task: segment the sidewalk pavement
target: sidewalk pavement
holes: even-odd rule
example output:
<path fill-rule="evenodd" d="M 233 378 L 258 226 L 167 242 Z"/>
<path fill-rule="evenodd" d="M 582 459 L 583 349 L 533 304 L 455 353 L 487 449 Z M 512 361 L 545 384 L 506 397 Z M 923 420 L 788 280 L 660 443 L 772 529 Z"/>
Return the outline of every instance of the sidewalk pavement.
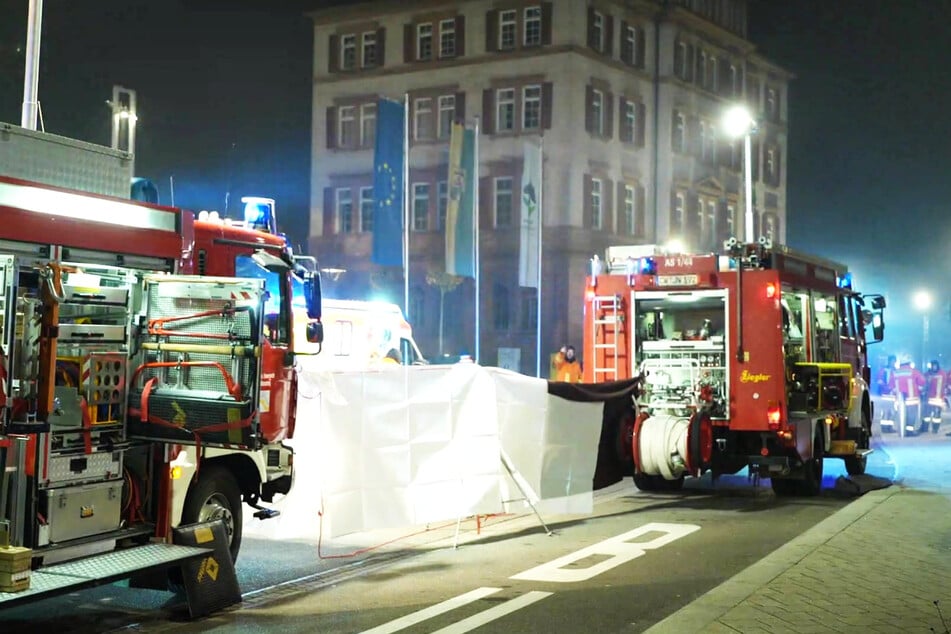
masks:
<path fill-rule="evenodd" d="M 895 485 L 867 493 L 811 529 L 647 630 L 647 634 L 724 633 L 844 633 L 947 632 L 951 619 L 951 492 L 946 481 L 951 462 L 951 440 L 941 435 L 906 439 L 888 438 L 876 450 L 895 469 Z"/>

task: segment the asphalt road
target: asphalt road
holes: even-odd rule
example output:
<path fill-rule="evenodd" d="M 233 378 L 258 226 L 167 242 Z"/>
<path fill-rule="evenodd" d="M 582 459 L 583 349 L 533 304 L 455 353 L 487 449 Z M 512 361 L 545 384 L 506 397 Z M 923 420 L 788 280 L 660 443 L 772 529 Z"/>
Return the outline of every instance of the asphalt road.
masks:
<path fill-rule="evenodd" d="M 237 571 L 244 597 L 244 605 L 196 622 L 185 622 L 179 601 L 171 593 L 133 589 L 115 584 L 0 612 L 0 632 L 38 631 L 77 632 L 133 631 L 294 632 L 430 631 L 462 632 L 479 623 L 481 632 L 642 631 L 838 510 L 850 500 L 834 491 L 835 478 L 844 473 L 840 460 L 826 459 L 825 493 L 816 499 L 778 499 L 773 496 L 766 481 L 757 486 L 741 476 L 723 478 L 714 488 L 708 480 L 694 481 L 684 493 L 666 495 L 637 492 L 629 480 L 598 494 L 593 515 L 546 518 L 555 535 L 547 536 L 533 515 L 488 518 L 477 533 L 473 519 L 463 523 L 459 549 L 453 549 L 454 525 L 435 527 L 417 535 L 401 531 L 378 532 L 318 545 L 319 523 L 259 525 L 245 541 Z M 946 422 L 940 434 L 900 439 L 893 435 L 881 436 L 886 446 L 871 456 L 869 471 L 878 476 L 904 478 L 914 487 L 946 480 L 951 469 L 942 458 L 951 447 Z M 571 579 L 557 579 L 559 569 L 575 571 Z"/>

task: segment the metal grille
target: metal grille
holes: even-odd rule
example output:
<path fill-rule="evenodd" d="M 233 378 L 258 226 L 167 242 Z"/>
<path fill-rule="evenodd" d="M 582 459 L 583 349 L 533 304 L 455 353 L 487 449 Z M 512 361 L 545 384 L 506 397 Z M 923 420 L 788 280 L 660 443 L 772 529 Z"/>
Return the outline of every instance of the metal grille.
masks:
<path fill-rule="evenodd" d="M 0 604 L 13 601 L 20 602 L 25 598 L 44 594 L 75 586 L 88 586 L 101 579 L 126 577 L 139 570 L 178 563 L 196 557 L 200 557 L 207 554 L 210 550 L 203 548 L 157 543 L 107 553 L 44 568 L 31 574 L 30 588 L 19 592 L 9 593 L 0 592 Z"/>
<path fill-rule="evenodd" d="M 238 310 L 229 316 L 216 315 L 169 323 L 167 329 L 191 334 L 226 335 L 230 338 L 183 336 L 168 336 L 165 340 L 170 343 L 213 345 L 227 345 L 232 342 L 249 343 L 253 340 L 252 332 L 255 319 L 255 310 Z M 159 296 L 159 285 L 155 284 L 149 288 L 149 319 L 224 310 L 234 303 L 218 299 L 198 298 L 180 298 Z M 216 367 L 192 367 L 179 369 L 153 370 L 145 377 L 158 376 L 165 377 L 161 382 L 171 385 L 180 385 L 189 389 L 228 392 L 223 375 Z M 252 365 L 251 360 L 237 360 L 237 368 L 233 367 L 232 360 L 221 355 L 204 353 L 189 353 L 188 361 L 217 361 L 243 386 L 249 386 Z M 170 353 L 169 357 L 159 360 L 176 361 L 177 356 Z"/>

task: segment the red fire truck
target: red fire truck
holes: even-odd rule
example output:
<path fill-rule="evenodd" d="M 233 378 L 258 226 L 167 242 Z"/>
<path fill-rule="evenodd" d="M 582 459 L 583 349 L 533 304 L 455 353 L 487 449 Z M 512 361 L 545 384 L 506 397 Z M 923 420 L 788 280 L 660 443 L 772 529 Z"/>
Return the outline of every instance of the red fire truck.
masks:
<path fill-rule="evenodd" d="M 276 513 L 262 505 L 289 491 L 293 478 L 293 450 L 283 442 L 294 435 L 297 383 L 294 367 L 292 288 L 304 289 L 311 323 L 307 340 L 321 340 L 319 274 L 294 257 L 282 236 L 277 235 L 273 200 L 246 199 L 244 219 L 231 221 L 204 212 L 197 218 L 191 212 L 0 176 L 0 528 L 14 546 L 32 548 L 33 568 L 40 572 L 57 562 L 70 561 L 71 575 L 52 575 L 27 593 L 42 593 L 119 577 L 134 571 L 177 561 L 175 551 L 167 549 L 175 526 L 221 518 L 227 530 L 232 558 L 241 546 L 242 501 L 256 509 L 255 518 L 266 519 Z M 0 606 L 23 595 L 0 592 Z M 121 560 L 109 557 L 124 548 Z"/>
<path fill-rule="evenodd" d="M 870 449 L 872 410 L 866 345 L 883 339 L 885 299 L 880 295 L 862 295 L 854 290 L 846 266 L 761 240 L 756 245 L 727 241 L 724 255 L 671 253 L 653 246 L 609 248 L 605 260 L 593 259 L 585 295 L 584 336 L 585 382 L 604 382 L 642 376 L 641 392 L 632 415 L 621 427 L 618 444 L 633 471 L 635 486 L 646 491 L 680 489 L 685 476 L 732 474 L 748 467 L 752 475 L 769 477 L 777 495 L 814 495 L 820 492 L 824 457 L 843 458 L 849 474 L 863 474 Z"/>

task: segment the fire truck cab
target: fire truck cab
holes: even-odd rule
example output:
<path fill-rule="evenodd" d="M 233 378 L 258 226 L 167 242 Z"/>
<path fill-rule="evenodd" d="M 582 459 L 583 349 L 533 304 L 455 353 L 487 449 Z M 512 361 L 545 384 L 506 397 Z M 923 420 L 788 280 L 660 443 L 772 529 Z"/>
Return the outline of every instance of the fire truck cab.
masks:
<path fill-rule="evenodd" d="M 604 382 L 641 376 L 641 390 L 631 417 L 621 425 L 618 447 L 633 469 L 635 485 L 644 490 L 678 489 L 686 476 L 733 474 L 748 467 L 752 475 L 769 477 L 777 495 L 816 495 L 821 487 L 823 457 L 842 457 L 850 474 L 864 473 L 870 446 L 872 410 L 866 345 L 883 339 L 885 299 L 880 295 L 863 295 L 852 289 L 851 276 L 845 265 L 794 251 L 761 238 L 755 245 L 726 241 L 723 254 L 675 254 L 655 246 L 610 247 L 603 262 L 594 257 L 585 292 L 584 338 L 585 382 Z"/>

